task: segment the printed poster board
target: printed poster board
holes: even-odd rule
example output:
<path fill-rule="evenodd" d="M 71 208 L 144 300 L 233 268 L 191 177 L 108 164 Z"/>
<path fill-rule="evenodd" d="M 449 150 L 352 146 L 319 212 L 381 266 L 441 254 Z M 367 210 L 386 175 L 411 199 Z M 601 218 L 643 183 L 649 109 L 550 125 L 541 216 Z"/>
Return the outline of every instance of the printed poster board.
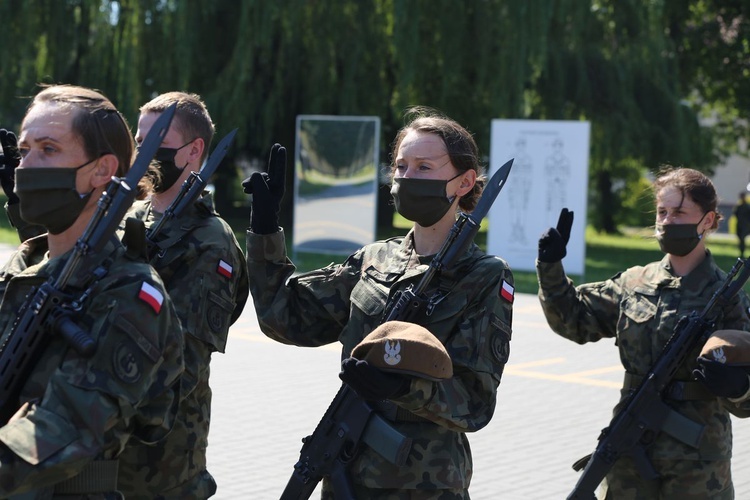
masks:
<path fill-rule="evenodd" d="M 581 121 L 505 120 L 497 119 L 491 121 L 490 175 L 509 159 L 515 159 L 507 182 L 488 214 L 487 243 L 488 253 L 500 256 L 508 262 L 512 270 L 535 271 L 535 262 L 538 252 L 538 239 L 547 228 L 556 226 L 561 209 L 565 207 L 574 211 L 574 220 L 563 264 L 567 274 L 583 276 L 585 268 L 585 234 L 587 206 L 590 123 Z"/>

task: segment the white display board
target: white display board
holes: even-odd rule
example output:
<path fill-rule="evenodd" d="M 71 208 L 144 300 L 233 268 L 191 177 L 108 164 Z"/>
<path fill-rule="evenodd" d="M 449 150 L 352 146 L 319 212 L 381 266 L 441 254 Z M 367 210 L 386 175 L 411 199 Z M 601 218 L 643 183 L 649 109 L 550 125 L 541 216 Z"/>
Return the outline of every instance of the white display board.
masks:
<path fill-rule="evenodd" d="M 563 262 L 567 274 L 583 275 L 585 268 L 585 229 L 586 225 L 590 123 L 580 121 L 505 120 L 497 119 L 491 122 L 490 175 L 509 159 L 514 158 L 513 166 L 506 184 L 490 210 L 487 243 L 488 252 L 506 259 L 513 270 L 534 271 L 539 238 L 547 228 L 556 226 L 561 209 L 565 207 L 574 212 L 574 220 L 566 256 Z"/>

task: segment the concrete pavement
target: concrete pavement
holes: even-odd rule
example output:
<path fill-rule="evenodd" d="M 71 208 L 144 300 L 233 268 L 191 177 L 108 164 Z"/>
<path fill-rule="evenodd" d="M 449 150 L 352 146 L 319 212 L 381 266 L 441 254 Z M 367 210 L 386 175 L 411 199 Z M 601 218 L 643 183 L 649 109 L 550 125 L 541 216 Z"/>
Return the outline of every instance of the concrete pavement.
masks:
<path fill-rule="evenodd" d="M 498 392 L 498 402 L 494 418 L 487 427 L 469 436 L 473 452 L 475 473 L 469 490 L 473 500 L 492 500 L 563 499 L 571 492 L 579 475 L 570 468 L 574 461 L 594 450 L 599 431 L 609 423 L 611 409 L 618 399 L 622 370 L 616 348 L 611 340 L 582 346 L 558 337 L 548 328 L 535 295 L 517 294 L 515 303 L 511 357 Z M 269 340 L 261 334 L 250 303 L 231 331 L 226 354 L 215 356 L 212 363 L 213 410 L 208 457 L 208 468 L 218 482 L 217 499 L 278 499 L 289 479 L 299 455 L 302 438 L 312 432 L 340 386 L 338 377 L 339 345 L 311 349 L 284 345 Z M 737 499 L 750 498 L 750 421 L 734 420 L 734 447 L 733 472 Z M 311 498 L 320 498 L 317 490 Z"/>
<path fill-rule="evenodd" d="M 511 355 L 498 391 L 498 401 L 494 418 L 487 427 L 470 435 L 475 470 L 470 489 L 472 500 L 557 500 L 566 498 L 580 476 L 570 468 L 572 463 L 595 449 L 598 432 L 609 423 L 612 406 L 617 402 L 622 370 L 616 348 L 611 340 L 581 346 L 557 336 L 549 329 L 535 295 L 516 294 Z M 239 320 L 232 326 L 226 354 L 214 356 L 212 363 L 213 413 L 208 454 L 208 468 L 218 482 L 217 500 L 277 500 L 288 481 L 299 455 L 302 438 L 312 432 L 338 390 L 339 344 L 310 349 L 285 345 L 269 340 L 260 332 L 253 307 L 249 302 Z M 733 474 L 737 499 L 750 499 L 750 420 L 733 419 L 734 427 Z M 0 259 L 5 261 L 13 247 L 0 244 Z M 318 489 L 310 498 L 320 498 Z"/>

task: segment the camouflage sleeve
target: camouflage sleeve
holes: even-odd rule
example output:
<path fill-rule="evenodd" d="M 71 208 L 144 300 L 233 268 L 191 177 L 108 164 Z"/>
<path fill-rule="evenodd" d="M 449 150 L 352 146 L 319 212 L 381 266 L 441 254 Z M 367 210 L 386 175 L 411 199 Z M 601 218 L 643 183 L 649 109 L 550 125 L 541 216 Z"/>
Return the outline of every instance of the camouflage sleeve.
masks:
<path fill-rule="evenodd" d="M 359 279 L 359 262 L 357 253 L 341 265 L 330 265 L 322 269 L 292 277 L 297 267 L 287 258 L 283 231 L 264 236 L 247 231 L 247 259 L 249 284 L 260 326 L 266 336 L 283 343 L 311 347 L 323 345 L 337 341 L 340 333 L 349 318 L 351 290 Z"/>
<path fill-rule="evenodd" d="M 566 276 L 561 262 L 545 263 L 537 260 L 536 264 L 539 287 L 538 296 L 545 316 L 551 329 L 563 337 L 581 344 L 615 336 L 615 330 L 620 307 L 620 288 L 616 277 L 606 281 L 585 284 L 574 287 L 573 282 Z"/>
<path fill-rule="evenodd" d="M 492 418 L 496 403 L 496 393 L 505 365 L 509 359 L 512 321 L 512 297 L 513 275 L 504 263 L 501 269 L 489 270 L 483 267 L 485 275 L 494 277 L 479 293 L 462 316 L 458 324 L 458 330 L 451 335 L 446 345 L 454 366 L 454 376 L 450 379 L 438 382 L 433 382 L 423 379 L 413 378 L 409 392 L 394 402 L 410 411 L 454 431 L 473 432 L 486 426 Z M 476 276 L 468 279 L 479 283 L 482 278 Z"/>
<path fill-rule="evenodd" d="M 230 241 L 219 238 L 216 232 L 202 232 L 198 230 L 190 234 L 190 239 L 198 242 L 191 253 L 194 258 L 177 260 L 181 265 L 167 279 L 168 291 L 180 318 L 185 332 L 185 372 L 182 378 L 182 398 L 192 392 L 198 382 L 207 378 L 205 373 L 208 369 L 211 353 L 225 351 L 230 326 L 235 318 L 236 310 L 241 311 L 247 298 L 247 268 L 241 250 Z"/>
<path fill-rule="evenodd" d="M 182 336 L 176 314 L 156 273 L 149 275 L 129 276 L 126 283 L 98 290 L 80 323 L 85 326 L 97 342 L 97 349 L 91 357 L 83 358 L 72 349 L 65 350 L 63 362 L 52 366 L 37 366 L 37 371 L 51 371 L 42 399 L 28 403 L 0 430 L 0 492 L 3 496 L 48 486 L 75 475 L 92 459 L 115 459 L 131 435 L 151 443 L 163 438 L 171 428 L 176 410 L 178 378 L 182 371 Z M 47 352 L 39 364 L 44 365 Z"/>

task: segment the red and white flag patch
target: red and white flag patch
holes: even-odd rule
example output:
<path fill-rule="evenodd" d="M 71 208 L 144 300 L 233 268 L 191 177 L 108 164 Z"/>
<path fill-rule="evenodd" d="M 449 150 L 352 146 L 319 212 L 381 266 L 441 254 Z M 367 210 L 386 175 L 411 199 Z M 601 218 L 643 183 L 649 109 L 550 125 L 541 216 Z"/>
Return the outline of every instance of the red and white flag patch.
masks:
<path fill-rule="evenodd" d="M 217 272 L 227 278 L 231 278 L 233 271 L 233 267 L 228 263 L 221 259 L 220 259 L 217 266 Z"/>
<path fill-rule="evenodd" d="M 138 298 L 142 300 L 152 307 L 157 315 L 160 311 L 164 298 L 163 294 L 157 289 L 148 283 L 147 282 L 143 282 L 140 290 L 138 296 Z"/>
<path fill-rule="evenodd" d="M 503 280 L 502 285 L 500 289 L 500 296 L 512 304 L 514 300 L 514 287 L 507 282 L 508 281 Z"/>

